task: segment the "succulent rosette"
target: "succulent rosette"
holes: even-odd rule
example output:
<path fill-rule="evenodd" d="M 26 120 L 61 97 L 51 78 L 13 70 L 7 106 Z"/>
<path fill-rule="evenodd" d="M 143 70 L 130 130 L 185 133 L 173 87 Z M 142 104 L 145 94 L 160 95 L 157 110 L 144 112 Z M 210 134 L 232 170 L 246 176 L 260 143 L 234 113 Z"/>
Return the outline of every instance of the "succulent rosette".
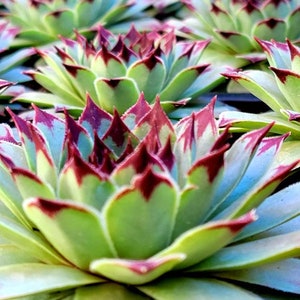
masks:
<path fill-rule="evenodd" d="M 153 19 L 150 20 L 142 11 L 150 5 L 149 1 L 113 0 L 109 1 L 97 0 L 82 0 L 78 1 L 62 0 L 4 0 L 3 2 L 6 9 L 6 18 L 13 24 L 19 27 L 20 31 L 18 38 L 15 42 L 16 45 L 29 46 L 37 46 L 50 43 L 57 41 L 59 35 L 67 37 L 73 36 L 75 28 L 83 32 L 88 32 L 90 28 L 98 24 L 104 25 L 108 28 L 115 24 L 126 22 L 133 22 L 142 29 L 149 30 L 158 25 L 158 22 Z"/>
<path fill-rule="evenodd" d="M 185 103 L 189 98 L 193 98 L 219 84 L 224 78 L 219 74 L 223 70 L 227 70 L 225 62 L 220 66 L 213 67 L 201 61 L 202 54 L 209 41 L 198 41 L 194 42 L 184 41 L 178 42 L 172 31 L 162 35 L 156 32 L 140 33 L 133 26 L 126 34 L 118 36 L 100 26 L 97 31 L 97 36 L 91 44 L 82 36 L 78 34 L 76 40 L 62 39 L 65 47 L 57 47 L 56 51 L 46 50 L 37 50 L 45 63 L 36 70 L 25 73 L 32 76 L 34 80 L 51 93 L 40 92 L 26 93 L 19 96 L 16 100 L 56 106 L 67 106 L 74 109 L 82 110 L 85 105 L 87 92 L 98 106 L 111 113 L 115 107 L 119 112 L 123 112 L 135 103 L 142 91 L 149 104 L 153 103 L 158 94 L 166 110 L 171 110 Z"/>
<path fill-rule="evenodd" d="M 237 114 L 230 111 L 221 113 L 220 118 L 220 126 L 226 126 L 230 123 L 236 131 L 243 131 L 264 126 L 275 121 L 275 123 L 271 130 L 274 134 L 281 134 L 285 132 L 291 132 L 290 142 L 284 144 L 283 159 L 287 159 L 290 157 L 299 157 L 299 150 L 298 141 L 300 137 L 300 128 L 299 124 L 300 108 L 299 88 L 300 84 L 300 48 L 288 40 L 284 43 L 278 42 L 273 40 L 269 41 L 258 40 L 266 55 L 268 60 L 270 70 L 250 70 L 226 72 L 224 75 L 240 84 L 244 89 L 257 97 L 269 106 L 271 111 L 261 114 L 241 113 Z"/>
<path fill-rule="evenodd" d="M 254 37 L 265 40 L 274 39 L 283 43 L 287 37 L 292 41 L 299 42 L 300 34 L 299 24 L 300 20 L 300 8 L 298 0 L 275 0 L 254 1 L 228 0 L 224 1 L 218 0 L 203 0 L 199 1 L 195 0 L 182 0 L 189 11 L 185 16 L 184 21 L 175 22 L 176 26 L 181 31 L 183 35 L 193 39 L 203 39 L 212 38 L 210 46 L 217 52 L 223 52 L 235 56 L 243 57 L 253 62 L 262 59 L 261 50 Z"/>
<path fill-rule="evenodd" d="M 213 111 L 214 100 L 201 111 L 196 112 L 173 125 L 157 101 L 151 107 L 141 95 L 138 102 L 121 116 L 116 111 L 111 115 L 102 110 L 89 99 L 78 121 L 73 120 L 66 111 L 63 119 L 34 107 L 35 113 L 32 123 L 12 113 L 16 129 L 1 125 L 0 162 L 0 231 L 1 235 L 0 292 L 2 300 L 23 297 L 43 297 L 47 299 L 90 299 L 102 297 L 106 299 L 217 299 L 225 296 L 234 299 L 262 299 L 242 286 L 243 282 L 277 289 L 273 295 L 283 291 L 300 295 L 298 276 L 300 245 L 299 217 L 300 207 L 298 199 L 300 184 L 293 185 L 269 196 L 297 162 L 286 165 L 278 164 L 275 158 L 285 136 L 265 137 L 271 126 L 244 134 L 232 143 L 227 143 L 228 131 L 219 134 Z"/>

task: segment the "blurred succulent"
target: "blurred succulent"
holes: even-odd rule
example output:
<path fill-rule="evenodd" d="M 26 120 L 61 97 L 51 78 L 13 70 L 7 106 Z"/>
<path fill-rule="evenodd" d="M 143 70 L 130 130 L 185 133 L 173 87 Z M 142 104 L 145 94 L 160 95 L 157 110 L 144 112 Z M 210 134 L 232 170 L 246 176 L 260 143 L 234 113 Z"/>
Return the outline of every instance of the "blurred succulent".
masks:
<path fill-rule="evenodd" d="M 16 82 L 24 82 L 30 80 L 31 78 L 22 72 L 29 69 L 22 65 L 25 61 L 33 55 L 35 51 L 32 49 L 15 50 L 10 48 L 11 44 L 18 32 L 18 29 L 7 22 L 3 20 L 0 20 L 0 79 L 5 81 Z M 25 87 L 10 84 L 11 87 L 4 92 L 0 97 L 1 100 L 6 99 L 10 99 L 25 91 Z"/>
<path fill-rule="evenodd" d="M 237 114 L 233 112 L 227 112 L 221 115 L 221 125 L 225 126 L 229 123 L 233 124 L 238 127 L 245 128 L 256 128 L 259 126 L 264 126 L 273 121 L 277 121 L 271 130 L 276 133 L 283 133 L 291 130 L 292 137 L 300 139 L 300 128 L 299 124 L 300 108 L 299 96 L 300 90 L 300 49 L 288 40 L 284 43 L 278 42 L 273 40 L 269 41 L 257 40 L 266 54 L 270 67 L 270 71 L 255 70 L 237 71 L 226 72 L 224 75 L 240 84 L 244 88 L 260 99 L 272 109 L 272 112 L 264 113 L 259 115 L 242 113 Z"/>
<path fill-rule="evenodd" d="M 115 24 L 125 21 L 129 22 L 133 22 L 142 29 L 152 30 L 152 26 L 157 26 L 157 22 L 152 19 L 150 20 L 141 12 L 150 5 L 147 1 L 117 0 L 106 1 L 98 0 L 82 0 L 78 1 L 70 0 L 3 0 L 5 6 L 7 10 L 6 15 L 7 19 L 13 24 L 20 28 L 20 33 L 17 40 L 15 41 L 16 45 L 34 45 L 36 46 L 57 41 L 59 35 L 66 37 L 72 37 L 75 29 L 83 32 L 88 31 L 92 27 L 98 24 L 102 24 L 108 28 Z M 128 24 L 122 29 L 126 32 Z"/>
<path fill-rule="evenodd" d="M 0 248 L 1 252 L 0 271 L 0 292 L 2 300 L 29 296 L 50 299 L 155 299 L 262 299 L 241 286 L 243 282 L 277 289 L 272 295 L 277 295 L 280 290 L 300 295 L 298 275 L 300 262 L 296 257 L 300 254 L 300 232 L 294 223 L 292 228 L 289 223 L 299 220 L 300 205 L 298 199 L 300 184 L 294 185 L 269 196 L 297 162 L 286 165 L 278 165 L 275 158 L 285 136 L 265 137 L 271 126 L 244 134 L 232 144 L 227 143 L 228 132 L 219 135 L 216 121 L 213 116 L 213 100 L 208 106 L 172 125 L 157 100 L 151 107 L 141 95 L 138 102 L 121 116 L 115 111 L 113 116 L 100 109 L 89 98 L 87 105 L 78 121 L 73 120 L 66 111 L 64 120 L 34 107 L 36 113 L 31 123 L 12 113 L 19 139 L 8 125 L 2 124 L 0 148 L 0 197 L 3 203 L 0 207 Z M 254 211 L 257 206 L 258 221 Z"/>
<path fill-rule="evenodd" d="M 219 52 L 223 51 L 232 55 L 236 55 L 243 56 L 251 61 L 255 61 L 262 58 L 260 51 L 260 47 L 256 42 L 254 37 L 265 40 L 274 39 L 283 42 L 288 38 L 293 41 L 299 41 L 300 37 L 300 6 L 298 0 L 268 0 L 258 1 L 254 0 L 250 1 L 236 0 L 200 0 L 182 0 L 190 12 L 184 20 L 179 22 L 179 26 L 183 34 L 188 37 L 194 39 L 202 39 L 213 38 L 210 47 Z"/>
<path fill-rule="evenodd" d="M 219 74 L 223 71 L 227 70 L 225 61 L 222 66 L 213 67 L 201 62 L 201 56 L 209 41 L 189 42 L 177 42 L 173 31 L 162 35 L 156 32 L 140 33 L 133 27 L 125 35 L 117 36 L 101 27 L 93 44 L 89 44 L 83 36 L 78 34 L 76 40 L 62 39 L 65 47 L 61 48 L 56 47 L 56 52 L 37 50 L 47 66 L 39 66 L 37 71 L 32 71 L 25 73 L 31 75 L 34 80 L 51 93 L 39 92 L 22 94 L 16 100 L 49 105 L 63 105 L 82 110 L 86 101 L 86 93 L 88 93 L 95 103 L 103 109 L 111 113 L 115 107 L 119 112 L 123 112 L 135 103 L 142 91 L 149 103 L 153 103 L 158 94 L 166 110 L 171 110 L 188 100 L 185 98 L 193 98 L 219 84 L 224 78 Z"/>

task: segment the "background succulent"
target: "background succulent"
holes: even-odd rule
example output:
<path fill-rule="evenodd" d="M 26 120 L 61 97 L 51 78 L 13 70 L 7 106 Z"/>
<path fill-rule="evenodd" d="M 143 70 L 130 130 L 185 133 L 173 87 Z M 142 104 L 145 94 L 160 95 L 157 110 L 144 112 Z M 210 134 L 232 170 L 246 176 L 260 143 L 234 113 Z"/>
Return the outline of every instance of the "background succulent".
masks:
<path fill-rule="evenodd" d="M 213 114 L 213 103 L 173 125 L 163 111 L 158 100 L 151 107 L 141 95 L 138 102 L 120 117 L 116 111 L 112 117 L 89 100 L 79 120 L 75 121 L 66 113 L 63 119 L 36 108 L 33 122 L 26 121 L 12 113 L 18 135 L 7 125 L 1 125 L 0 159 L 1 237 L 0 295 L 5 299 L 34 295 L 48 299 L 91 299 L 102 295 L 108 299 L 200 299 L 218 299 L 225 296 L 232 299 L 261 299 L 259 296 L 239 286 L 246 282 L 300 295 L 298 275 L 299 260 L 291 257 L 299 257 L 299 184 L 287 188 L 268 197 L 297 162 L 287 165 L 277 164 L 276 155 L 285 137 L 265 137 L 271 126 L 247 133 L 231 144 L 227 144 L 228 130 L 220 135 Z M 255 206 L 260 219 L 256 220 Z"/>
<path fill-rule="evenodd" d="M 20 33 L 14 43 L 19 46 L 38 45 L 47 44 L 58 40 L 59 35 L 67 37 L 73 36 L 75 29 L 88 32 L 90 28 L 98 24 L 104 25 L 108 28 L 115 24 L 125 21 L 129 23 L 133 22 L 142 29 L 151 30 L 151 25 L 156 26 L 158 22 L 153 19 L 149 22 L 149 18 L 141 12 L 150 5 L 149 1 L 114 0 L 110 1 L 94 0 L 89 1 L 83 0 L 78 1 L 66 0 L 46 0 L 42 1 L 36 0 L 3 0 L 6 11 L 7 19 L 13 24 L 20 28 Z M 128 24 L 125 24 L 125 28 L 128 28 Z"/>
<path fill-rule="evenodd" d="M 292 158 L 299 157 L 299 145 L 300 131 L 299 120 L 300 106 L 299 102 L 300 70 L 300 49 L 288 40 L 284 43 L 278 42 L 273 40 L 269 41 L 258 40 L 267 57 L 270 68 L 270 70 L 257 70 L 235 71 L 223 74 L 232 79 L 239 84 L 246 90 L 249 91 L 269 106 L 273 110 L 266 113 L 261 114 L 241 113 L 237 114 L 229 111 L 221 113 L 220 118 L 220 126 L 227 126 L 230 122 L 237 131 L 243 131 L 264 126 L 275 121 L 275 123 L 271 130 L 274 134 L 281 134 L 287 132 L 291 133 L 290 141 L 284 144 L 282 155 L 282 159 L 286 160 Z"/>
<path fill-rule="evenodd" d="M 196 39 L 204 39 L 213 38 L 210 47 L 217 52 L 224 52 L 233 55 L 243 56 L 253 62 L 262 58 L 261 55 L 255 52 L 260 52 L 260 48 L 253 37 L 265 40 L 274 39 L 283 43 L 287 37 L 292 41 L 299 41 L 300 35 L 300 30 L 298 25 L 300 21 L 300 8 L 298 0 L 284 0 L 274 1 L 270 0 L 258 1 L 237 1 L 233 0 L 219 1 L 203 0 L 199 1 L 195 0 L 183 0 L 189 12 L 184 15 L 183 21 L 175 22 L 183 34 L 189 38 Z M 240 64 L 246 63 L 240 60 Z"/>
<path fill-rule="evenodd" d="M 47 50 L 38 52 L 46 64 L 39 66 L 37 71 L 27 72 L 34 80 L 51 93 L 38 92 L 22 94 L 16 99 L 40 104 L 61 105 L 68 106 L 82 110 L 86 102 L 86 93 L 88 93 L 95 103 L 106 111 L 112 112 L 115 106 L 119 112 L 123 112 L 135 103 L 141 92 L 143 92 L 148 102 L 152 104 L 158 94 L 167 111 L 181 104 L 187 98 L 193 98 L 217 85 L 224 79 L 219 73 L 226 70 L 226 63 L 212 67 L 201 61 L 201 56 L 209 41 L 189 42 L 177 42 L 174 33 L 170 32 L 162 35 L 156 32 L 140 33 L 133 26 L 125 35 L 117 36 L 101 27 L 92 45 L 83 36 L 78 34 L 76 40 L 63 39 L 64 47 L 56 47 L 56 52 Z"/>

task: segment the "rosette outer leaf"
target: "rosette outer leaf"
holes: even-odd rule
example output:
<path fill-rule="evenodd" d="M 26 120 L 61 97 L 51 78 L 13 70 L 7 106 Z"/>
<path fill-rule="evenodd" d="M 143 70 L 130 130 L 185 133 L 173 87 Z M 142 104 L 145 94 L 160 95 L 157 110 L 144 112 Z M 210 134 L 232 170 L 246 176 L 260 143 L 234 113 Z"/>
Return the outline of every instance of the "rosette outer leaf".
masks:
<path fill-rule="evenodd" d="M 122 114 L 137 101 L 140 93 L 144 93 L 145 98 L 150 104 L 154 103 L 156 96 L 159 96 L 165 110 L 170 111 L 185 104 L 188 100 L 192 99 L 218 85 L 224 79 L 219 73 L 227 70 L 226 62 L 222 61 L 222 65 L 213 67 L 200 60 L 209 42 L 208 40 L 194 42 L 182 41 L 177 41 L 174 32 L 162 34 L 156 32 L 140 33 L 133 27 L 125 34 L 118 36 L 114 35 L 100 26 L 96 33 L 96 38 L 90 43 L 81 35 L 77 34 L 76 40 L 62 38 L 63 45 L 54 49 L 37 51 L 46 64 L 26 73 L 50 93 L 36 91 L 22 94 L 16 100 L 45 105 L 63 106 L 81 111 L 86 103 L 86 93 L 101 108 L 112 114 L 114 107 Z"/>
<path fill-rule="evenodd" d="M 73 120 L 66 111 L 63 120 L 36 107 L 33 122 L 26 121 L 12 113 L 19 138 L 7 124 L 0 127 L 0 250 L 3 258 L 0 263 L 0 295 L 4 300 L 20 297 L 73 298 L 77 299 L 103 296 L 112 299 L 175 299 L 179 295 L 186 298 L 206 296 L 210 299 L 220 299 L 224 294 L 234 299 L 260 299 L 260 292 L 252 293 L 239 282 L 253 283 L 289 293 L 300 294 L 298 282 L 290 282 L 276 266 L 280 265 L 290 275 L 299 264 L 299 229 L 289 223 L 299 222 L 300 205 L 296 198 L 300 188 L 298 183 L 277 193 L 272 193 L 281 181 L 296 166 L 297 160 L 287 165 L 278 164 L 276 158 L 285 136 L 265 137 L 271 126 L 245 134 L 232 143 L 228 143 L 228 129 L 220 135 L 213 112 L 214 100 L 204 109 L 172 124 L 162 108 L 158 99 L 152 106 L 141 96 L 138 102 L 122 115 L 115 112 L 113 116 L 102 110 L 89 99 L 78 121 Z M 283 198 L 288 210 L 280 209 L 273 214 L 275 207 L 283 207 Z M 236 275 L 239 270 L 241 278 Z"/>

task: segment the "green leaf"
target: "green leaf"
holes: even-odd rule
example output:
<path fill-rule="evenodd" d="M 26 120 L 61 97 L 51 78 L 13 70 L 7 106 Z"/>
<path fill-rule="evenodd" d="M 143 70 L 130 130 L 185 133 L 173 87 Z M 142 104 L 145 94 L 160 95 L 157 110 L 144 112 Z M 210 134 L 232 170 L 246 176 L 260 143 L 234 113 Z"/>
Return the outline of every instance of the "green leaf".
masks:
<path fill-rule="evenodd" d="M 187 68 L 182 71 L 176 75 L 170 83 L 161 91 L 159 96 L 161 101 L 174 100 L 178 100 L 182 98 L 183 98 L 182 95 L 186 89 L 190 87 L 192 84 L 203 71 L 205 72 L 205 67 L 206 69 L 207 65 L 198 65 L 200 66 L 195 66 Z"/>
<path fill-rule="evenodd" d="M 113 242 L 119 257 L 125 257 L 129 259 L 145 259 L 150 256 L 163 249 L 170 243 L 175 219 L 176 210 L 178 202 L 176 187 L 166 176 L 154 173 L 149 167 L 145 172 L 136 177 L 132 185 L 116 194 L 109 201 L 103 210 L 104 217 L 106 221 L 106 226 Z"/>
<path fill-rule="evenodd" d="M 136 102 L 139 96 L 140 91 L 133 80 L 129 78 L 122 77 L 117 79 L 104 79 L 100 78 L 95 81 L 96 92 L 97 94 L 97 98 L 101 108 L 111 113 L 115 107 L 119 113 L 123 113 Z"/>
<path fill-rule="evenodd" d="M 169 255 L 162 258 L 150 258 L 146 260 L 137 260 L 115 259 L 111 259 L 105 258 L 93 261 L 90 268 L 93 273 L 99 274 L 104 276 L 115 281 L 133 285 L 138 285 L 146 283 L 151 281 L 166 273 L 179 263 L 184 260 L 185 256 L 184 254 L 176 253 Z"/>
<path fill-rule="evenodd" d="M 279 235 L 235 245 L 222 249 L 214 255 L 194 266 L 189 270 L 193 272 L 206 271 L 217 271 L 238 270 L 253 267 L 260 266 L 264 264 L 279 261 L 286 258 L 296 257 L 300 255 L 300 230 L 286 234 Z"/>
<path fill-rule="evenodd" d="M 70 201 L 52 200 L 48 200 L 40 198 L 33 198 L 25 201 L 24 205 L 24 209 L 29 218 L 33 221 L 51 244 L 65 257 L 75 265 L 83 269 L 88 270 L 91 261 L 102 257 L 114 257 L 114 251 L 110 243 L 111 243 L 102 225 L 102 219 L 95 210 L 81 204 Z"/>
<path fill-rule="evenodd" d="M 1 236 L 2 236 L 14 244 L 19 248 L 33 256 L 43 262 L 52 264 L 68 264 L 43 238 L 39 233 L 28 229 L 21 224 L 17 221 L 10 218 L 1 216 L 0 222 Z"/>
<path fill-rule="evenodd" d="M 45 25 L 46 25 L 48 30 L 52 33 L 54 37 L 58 38 L 58 34 L 62 35 L 63 36 L 70 36 L 73 32 L 74 28 L 76 28 L 73 11 L 69 10 L 61 10 L 45 15 L 44 19 Z"/>
<path fill-rule="evenodd" d="M 134 290 L 131 290 L 122 285 L 115 283 L 110 282 L 108 283 L 103 283 L 96 285 L 85 287 L 77 288 L 74 296 L 74 300 L 87 300 L 85 299 L 91 300 L 107 299 L 130 300 L 145 300 L 145 297 L 134 292 Z"/>
<path fill-rule="evenodd" d="M 221 249 L 226 245 L 231 242 L 242 228 L 255 220 L 255 216 L 253 212 L 251 212 L 238 219 L 212 222 L 196 227 L 184 233 L 180 236 L 168 247 L 154 256 L 157 257 L 163 257 L 177 253 L 182 253 L 186 255 L 186 259 L 175 267 L 181 269 L 191 266 L 212 255 Z"/>
<path fill-rule="evenodd" d="M 215 274 L 215 276 L 227 279 L 233 280 L 265 286 L 271 288 L 275 290 L 279 290 L 290 293 L 300 294 L 300 278 L 298 273 L 300 266 L 300 259 L 287 259 L 278 262 L 266 264 L 265 265 L 243 270 L 224 272 Z"/>
<path fill-rule="evenodd" d="M 182 233 L 202 223 L 203 219 L 206 215 L 207 212 L 211 207 L 216 186 L 223 175 L 223 158 L 224 152 L 228 149 L 223 147 L 221 150 L 210 153 L 203 158 L 196 162 L 187 175 L 187 185 L 181 194 L 180 201 L 177 213 L 175 227 L 172 237 L 176 237 Z"/>
<path fill-rule="evenodd" d="M 166 278 L 154 283 L 141 286 L 137 288 L 153 299 L 173 300 L 176 299 L 203 300 L 230 300 L 234 299 L 253 300 L 261 300 L 261 298 L 232 284 L 222 281 L 205 277 L 197 279 L 185 277 L 177 277 L 173 278 Z"/>
<path fill-rule="evenodd" d="M 84 203 L 95 208 L 101 212 L 102 207 L 104 204 L 114 191 L 115 189 L 114 185 L 108 180 L 104 179 L 81 158 L 75 154 L 67 163 L 63 169 L 60 174 L 58 186 L 58 194 L 59 198 L 64 199 L 72 199 L 72 201 Z"/>
<path fill-rule="evenodd" d="M 139 91 L 143 92 L 146 100 L 151 103 L 154 102 L 156 96 L 161 90 L 163 86 L 166 74 L 166 69 L 162 61 L 152 54 L 151 56 L 139 61 L 132 65 L 130 67 L 127 72 L 127 76 L 135 81 L 139 89 Z"/>
<path fill-rule="evenodd" d="M 28 171 L 24 169 L 14 168 L 12 172 L 13 177 L 19 190 L 21 194 L 23 199 L 25 199 L 31 197 L 46 197 L 51 199 L 55 199 L 55 194 L 53 189 L 48 184 L 44 182 L 37 176 L 35 174 Z"/>
<path fill-rule="evenodd" d="M 29 253 L 25 252 L 21 249 L 11 244 L 0 244 L 0 252 L 1 254 L 0 267 L 18 264 L 25 263 L 38 263 L 39 261 L 38 259 L 30 255 Z"/>
<path fill-rule="evenodd" d="M 298 201 L 298 197 L 300 190 L 300 183 L 296 183 L 274 194 L 269 197 L 258 207 L 256 211 L 259 219 L 245 227 L 242 231 L 236 238 L 235 241 L 240 240 L 263 232 L 286 222 L 300 215 L 300 202 Z"/>
<path fill-rule="evenodd" d="M 0 294 L 3 299 L 7 299 L 32 295 L 44 292 L 48 292 L 61 291 L 91 284 L 102 282 L 105 281 L 102 279 L 83 272 L 77 269 L 59 265 L 50 265 L 34 263 L 27 263 L 19 264 L 2 267 L 0 267 Z"/>

